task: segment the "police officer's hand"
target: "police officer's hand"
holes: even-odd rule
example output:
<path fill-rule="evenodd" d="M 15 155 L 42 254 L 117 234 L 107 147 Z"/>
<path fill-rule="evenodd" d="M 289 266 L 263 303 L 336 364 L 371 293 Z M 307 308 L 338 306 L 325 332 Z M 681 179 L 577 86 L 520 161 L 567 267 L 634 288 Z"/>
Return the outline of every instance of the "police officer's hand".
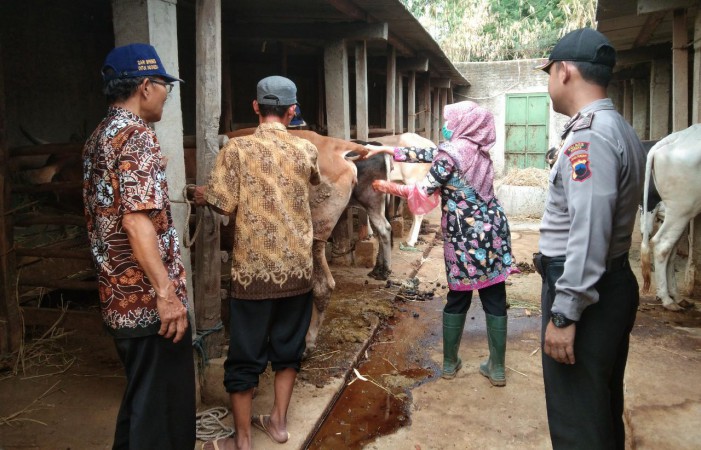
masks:
<path fill-rule="evenodd" d="M 157 294 L 157 308 L 161 321 L 161 325 L 158 334 L 168 339 L 173 338 L 173 342 L 176 343 L 182 339 L 188 326 L 187 313 L 187 309 L 180 300 L 176 294 L 175 288 L 173 284 L 169 282 L 167 292 L 163 295 Z"/>
<path fill-rule="evenodd" d="M 558 328 L 551 322 L 549 322 L 545 331 L 544 346 L 544 352 L 556 361 L 565 364 L 575 364 L 574 345 L 576 329 L 576 324 L 571 324 L 563 328 Z"/>

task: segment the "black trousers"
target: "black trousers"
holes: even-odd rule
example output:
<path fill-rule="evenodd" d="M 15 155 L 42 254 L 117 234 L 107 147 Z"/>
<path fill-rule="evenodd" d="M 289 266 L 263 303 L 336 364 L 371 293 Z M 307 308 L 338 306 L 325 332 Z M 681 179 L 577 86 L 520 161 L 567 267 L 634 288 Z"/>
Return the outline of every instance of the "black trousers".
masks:
<path fill-rule="evenodd" d="M 561 364 L 543 353 L 542 360 L 548 419 L 553 449 L 625 449 L 625 432 L 623 420 L 624 397 L 623 382 L 629 347 L 629 338 L 636 316 L 639 299 L 638 283 L 627 261 L 623 266 L 606 272 L 596 286 L 599 296 L 599 302 L 586 308 L 576 326 L 574 350 L 576 363 L 572 365 Z M 541 267 L 543 282 L 541 299 L 542 303 L 542 343 L 545 329 L 550 319 L 550 312 L 555 296 L 555 283 L 564 271 L 564 258 L 553 258 Z"/>
<path fill-rule="evenodd" d="M 127 384 L 117 419 L 113 449 L 146 450 L 193 450 L 195 443 L 195 416 L 196 410 L 194 362 L 191 336 L 188 329 L 183 339 L 175 345 L 172 340 L 156 335 L 137 338 L 115 339 L 118 354 L 125 368 Z"/>
<path fill-rule="evenodd" d="M 482 303 L 483 308 L 486 313 L 495 316 L 506 316 L 506 294 L 505 283 L 502 282 L 479 290 L 479 297 Z M 451 314 L 463 314 L 467 312 L 471 305 L 473 291 L 459 291 L 449 290 L 447 297 L 447 302 L 444 308 L 444 312 Z"/>
<path fill-rule="evenodd" d="M 258 385 L 259 375 L 263 373 L 270 361 L 273 371 L 291 368 L 300 371 L 302 357 L 306 347 L 305 338 L 310 324 L 312 312 L 312 291 L 298 296 L 266 300 L 251 300 L 229 299 L 230 315 L 230 339 L 228 355 L 225 364 L 224 384 L 228 393 L 245 391 Z"/>

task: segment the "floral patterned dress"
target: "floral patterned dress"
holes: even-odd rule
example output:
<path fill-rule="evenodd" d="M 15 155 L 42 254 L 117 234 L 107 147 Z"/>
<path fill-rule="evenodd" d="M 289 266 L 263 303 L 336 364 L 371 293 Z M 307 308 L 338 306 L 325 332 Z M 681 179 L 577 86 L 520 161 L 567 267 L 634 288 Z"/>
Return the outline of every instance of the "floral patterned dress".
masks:
<path fill-rule="evenodd" d="M 444 253 L 448 283 L 451 290 L 464 291 L 484 288 L 504 281 L 511 271 L 512 258 L 509 226 L 505 213 L 495 196 L 490 201 L 484 201 L 469 184 L 464 181 L 453 160 L 445 153 L 436 148 L 421 149 L 413 147 L 395 148 L 395 161 L 433 163 L 424 181 L 420 185 L 430 195 L 440 188 L 442 211 L 441 225 L 444 239 Z"/>

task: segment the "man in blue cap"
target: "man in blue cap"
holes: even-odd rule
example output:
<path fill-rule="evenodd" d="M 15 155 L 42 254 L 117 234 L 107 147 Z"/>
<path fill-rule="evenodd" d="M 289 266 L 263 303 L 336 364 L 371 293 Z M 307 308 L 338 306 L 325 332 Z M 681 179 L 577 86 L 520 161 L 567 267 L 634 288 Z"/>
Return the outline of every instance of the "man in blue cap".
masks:
<path fill-rule="evenodd" d="M 543 279 L 542 302 L 543 370 L 550 435 L 554 449 L 625 449 L 625 436 L 623 417 L 623 381 L 631 331 L 635 320 L 639 298 L 638 284 L 628 262 L 633 230 L 643 186 L 645 155 L 641 142 L 630 125 L 618 114 L 606 91 L 615 63 L 615 51 L 604 35 L 592 29 L 584 28 L 567 33 L 555 46 L 547 62 L 538 67 L 549 74 L 548 90 L 555 111 L 569 116 L 550 176 L 550 186 L 540 232 L 539 253 L 534 256 L 534 262 Z"/>
<path fill-rule="evenodd" d="M 108 55 L 102 69 L 104 92 L 110 105 L 107 115 L 90 137 L 83 150 L 84 180 L 83 194 L 91 252 L 96 266 L 102 315 L 107 329 L 114 337 L 118 354 L 125 368 L 127 384 L 117 420 L 113 449 L 193 449 L 195 441 L 195 383 L 191 336 L 188 329 L 186 280 L 177 234 L 173 225 L 163 156 L 156 135 L 148 125 L 161 119 L 164 104 L 175 83 L 183 81 L 167 73 L 155 49 L 148 44 L 132 44 L 113 49 Z"/>

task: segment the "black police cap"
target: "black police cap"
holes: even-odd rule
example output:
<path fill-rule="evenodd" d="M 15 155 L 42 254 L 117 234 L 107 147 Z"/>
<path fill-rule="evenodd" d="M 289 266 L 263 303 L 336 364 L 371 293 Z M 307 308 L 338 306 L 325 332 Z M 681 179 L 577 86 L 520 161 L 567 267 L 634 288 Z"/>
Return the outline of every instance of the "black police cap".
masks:
<path fill-rule="evenodd" d="M 590 28 L 582 28 L 570 32 L 561 38 L 552 51 L 547 62 L 534 68 L 548 71 L 550 65 L 556 61 L 571 61 L 586 62 L 603 65 L 614 68 L 616 60 L 616 54 L 615 50 L 608 39 L 602 33 Z"/>

